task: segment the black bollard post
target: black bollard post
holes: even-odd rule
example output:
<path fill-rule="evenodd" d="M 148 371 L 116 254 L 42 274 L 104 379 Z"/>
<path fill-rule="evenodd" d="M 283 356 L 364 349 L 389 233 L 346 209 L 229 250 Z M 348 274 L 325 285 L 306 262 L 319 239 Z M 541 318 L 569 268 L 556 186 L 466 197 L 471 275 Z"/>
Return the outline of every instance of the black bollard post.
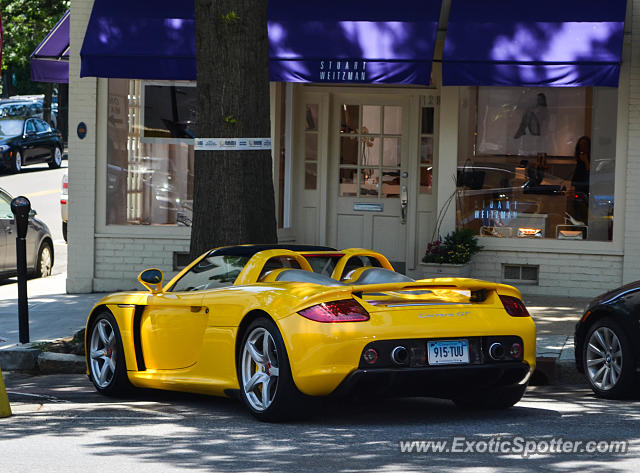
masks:
<path fill-rule="evenodd" d="M 17 230 L 16 243 L 17 266 L 18 280 L 18 305 L 19 327 L 19 340 L 21 344 L 29 343 L 29 320 L 28 307 L 27 284 L 26 242 L 26 236 L 28 228 L 28 222 L 31 205 L 29 200 L 25 196 L 20 196 L 13 199 L 11 203 L 11 209 L 14 215 Z"/>

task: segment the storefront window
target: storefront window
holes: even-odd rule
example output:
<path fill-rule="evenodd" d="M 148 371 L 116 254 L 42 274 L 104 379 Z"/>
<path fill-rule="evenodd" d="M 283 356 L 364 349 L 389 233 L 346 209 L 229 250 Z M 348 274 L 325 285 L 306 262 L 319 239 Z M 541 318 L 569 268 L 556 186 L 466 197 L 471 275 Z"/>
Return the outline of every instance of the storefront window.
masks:
<path fill-rule="evenodd" d="M 432 194 L 433 168 L 434 140 L 434 115 L 435 111 L 434 107 L 422 107 L 421 121 L 420 154 L 420 194 Z"/>
<path fill-rule="evenodd" d="M 541 238 L 569 240 L 611 241 L 613 225 L 615 155 L 617 107 L 617 88 L 538 88 L 471 87 L 462 89 L 460 107 L 459 155 L 457 173 L 457 227 L 472 228 L 480 235 L 501 238 Z"/>
<path fill-rule="evenodd" d="M 306 104 L 305 131 L 305 190 L 315 190 L 317 186 L 317 172 L 318 150 L 319 143 L 318 136 L 318 122 L 319 104 Z"/>
<path fill-rule="evenodd" d="M 192 218 L 194 149 L 193 145 L 196 104 L 196 89 L 194 83 L 173 84 L 121 79 L 109 79 L 109 104 L 107 126 L 107 225 L 169 225 L 190 226 Z"/>

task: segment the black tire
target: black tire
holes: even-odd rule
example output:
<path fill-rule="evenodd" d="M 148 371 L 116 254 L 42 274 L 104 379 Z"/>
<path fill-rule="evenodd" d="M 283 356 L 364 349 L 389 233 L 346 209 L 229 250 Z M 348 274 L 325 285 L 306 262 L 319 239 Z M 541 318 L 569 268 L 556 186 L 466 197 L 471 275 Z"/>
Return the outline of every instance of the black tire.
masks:
<path fill-rule="evenodd" d="M 49 242 L 45 241 L 41 245 L 39 249 L 36 264 L 34 276 L 38 278 L 43 278 L 51 276 L 54 260 L 54 255 L 52 247 Z M 48 252 L 48 259 L 46 256 L 45 252 Z"/>
<path fill-rule="evenodd" d="M 128 393 L 132 387 L 128 379 L 122 341 L 117 322 L 111 313 L 105 310 L 94 317 L 87 333 L 85 344 L 87 355 L 88 376 L 98 392 L 108 396 L 118 396 Z M 103 327 L 105 338 L 110 339 L 113 332 L 113 338 L 111 342 L 105 344 L 100 333 L 99 324 Z M 105 373 L 105 378 L 100 377 L 103 369 Z M 112 363 L 112 366 L 106 367 L 107 363 Z"/>
<path fill-rule="evenodd" d="M 453 399 L 454 403 L 460 408 L 469 409 L 494 410 L 505 409 L 512 407 L 520 401 L 526 391 L 527 385 L 510 386 L 490 389 L 474 393 L 470 395 Z"/>
<path fill-rule="evenodd" d="M 22 171 L 23 161 L 24 157 L 23 159 L 22 151 L 18 149 L 13 152 L 12 160 L 11 161 L 9 165 L 11 173 L 19 173 Z"/>
<path fill-rule="evenodd" d="M 60 167 L 62 162 L 62 149 L 55 145 L 51 152 L 51 157 L 48 163 L 49 168 L 54 169 L 56 169 Z"/>
<path fill-rule="evenodd" d="M 240 390 L 240 396 L 252 415 L 261 421 L 270 422 L 277 422 L 302 418 L 303 408 L 308 407 L 313 398 L 308 397 L 299 392 L 293 380 L 286 350 L 282 337 L 275 323 L 266 317 L 254 320 L 243 334 L 241 344 L 239 344 L 236 359 L 237 373 Z M 245 350 L 248 341 L 256 337 L 259 341 L 268 332 L 274 343 L 273 350 L 268 350 L 271 354 L 266 365 L 268 368 L 261 372 L 261 368 Z M 254 383 L 255 387 L 247 392 L 244 380 L 255 368 L 254 376 L 260 374 L 268 376 L 267 388 L 270 400 L 265 409 L 263 402 L 257 395 L 262 396 L 262 390 L 265 384 L 261 384 L 258 392 L 258 384 Z M 269 371 L 276 367 L 279 373 L 275 376 Z M 243 366 L 248 372 L 243 379 Z"/>
<path fill-rule="evenodd" d="M 62 230 L 63 238 L 65 242 L 68 242 L 67 237 L 67 222 L 63 221 L 62 224 Z"/>
<path fill-rule="evenodd" d="M 597 396 L 609 399 L 624 399 L 633 396 L 637 386 L 636 362 L 631 342 L 627 333 L 617 320 L 609 316 L 596 321 L 593 325 L 588 328 L 582 349 L 582 360 L 585 377 L 591 388 Z M 612 336 L 606 347 L 610 350 L 605 350 L 602 364 L 598 362 L 599 356 L 595 351 L 601 349 L 600 340 L 608 333 L 612 333 L 617 339 L 617 343 Z M 611 383 L 605 383 L 607 367 L 613 374 L 608 379 Z M 598 372 L 600 367 L 605 368 L 602 377 L 595 376 Z M 621 354 L 617 357 L 618 347 Z M 600 333 L 600 339 L 596 335 Z"/>

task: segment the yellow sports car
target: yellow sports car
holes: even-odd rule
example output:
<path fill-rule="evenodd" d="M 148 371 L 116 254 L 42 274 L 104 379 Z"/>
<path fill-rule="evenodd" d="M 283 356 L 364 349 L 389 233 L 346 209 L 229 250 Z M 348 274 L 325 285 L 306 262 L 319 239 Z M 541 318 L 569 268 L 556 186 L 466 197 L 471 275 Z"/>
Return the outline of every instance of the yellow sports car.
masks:
<path fill-rule="evenodd" d="M 336 250 L 324 247 L 285 245 L 245 245 L 214 249 L 198 258 L 163 287 L 161 271 L 153 268 L 142 272 L 138 279 L 149 291 L 111 294 L 99 302 L 88 317 L 86 335 L 87 373 L 98 391 L 112 396 L 132 386 L 241 397 L 252 414 L 261 420 L 274 421 L 295 417 L 318 397 L 346 395 L 364 389 L 368 394 L 448 397 L 464 407 L 507 408 L 520 401 L 535 366 L 535 326 L 522 301 L 518 290 L 510 286 L 470 279 L 428 279 L 416 281 L 394 271 L 389 261 L 377 252 L 361 249 Z"/>

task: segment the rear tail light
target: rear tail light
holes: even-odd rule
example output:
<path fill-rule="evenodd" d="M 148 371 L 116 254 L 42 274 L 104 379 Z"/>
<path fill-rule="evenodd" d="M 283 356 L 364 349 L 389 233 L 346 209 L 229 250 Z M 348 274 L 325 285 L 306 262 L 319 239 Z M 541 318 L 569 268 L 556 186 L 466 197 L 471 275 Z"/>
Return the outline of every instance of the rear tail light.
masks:
<path fill-rule="evenodd" d="M 515 297 L 509 296 L 499 295 L 500 299 L 505 309 L 508 314 L 514 317 L 529 317 L 530 315 L 527 310 L 523 302 L 519 299 Z"/>
<path fill-rule="evenodd" d="M 68 177 L 66 174 L 63 176 L 62 185 L 62 194 L 68 195 Z"/>
<path fill-rule="evenodd" d="M 325 323 L 348 322 L 353 322 L 366 321 L 370 318 L 368 313 L 359 303 L 352 299 L 347 299 L 319 304 L 297 312 L 304 317 L 311 320 Z"/>

